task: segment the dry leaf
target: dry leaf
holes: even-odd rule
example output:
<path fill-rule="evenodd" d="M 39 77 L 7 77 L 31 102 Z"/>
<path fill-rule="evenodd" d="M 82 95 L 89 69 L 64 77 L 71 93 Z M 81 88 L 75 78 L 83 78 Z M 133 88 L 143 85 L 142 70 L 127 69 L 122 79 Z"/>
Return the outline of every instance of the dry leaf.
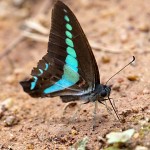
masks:
<path fill-rule="evenodd" d="M 131 138 L 133 135 L 135 131 L 134 129 L 128 129 L 128 130 L 121 132 L 112 132 L 106 135 L 106 138 L 109 140 L 107 141 L 109 144 L 118 143 L 124 143 L 131 139 Z"/>

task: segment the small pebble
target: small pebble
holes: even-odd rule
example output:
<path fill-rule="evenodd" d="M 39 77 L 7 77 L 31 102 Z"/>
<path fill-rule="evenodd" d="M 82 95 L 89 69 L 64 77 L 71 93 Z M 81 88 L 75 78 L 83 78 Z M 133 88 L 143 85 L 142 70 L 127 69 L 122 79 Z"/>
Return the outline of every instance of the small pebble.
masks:
<path fill-rule="evenodd" d="M 126 43 L 127 42 L 129 37 L 128 36 L 127 32 L 124 30 L 123 29 L 120 33 L 120 39 L 122 43 Z"/>
<path fill-rule="evenodd" d="M 144 22 L 140 24 L 138 28 L 140 31 L 144 32 L 148 32 L 150 30 L 150 26 L 146 23 L 145 24 Z"/>
<path fill-rule="evenodd" d="M 8 116 L 5 120 L 4 122 L 6 127 L 12 126 L 16 124 L 17 124 L 18 120 L 16 117 L 17 116 Z"/>
<path fill-rule="evenodd" d="M 10 75 L 6 77 L 6 83 L 12 84 L 16 82 L 16 77 L 14 75 Z"/>
<path fill-rule="evenodd" d="M 34 150 L 34 145 L 35 144 L 31 143 L 27 145 L 26 149 L 29 150 Z"/>
<path fill-rule="evenodd" d="M 111 60 L 109 56 L 103 56 L 101 59 L 102 62 L 105 63 L 109 63 L 110 61 Z"/>
<path fill-rule="evenodd" d="M 126 78 L 130 81 L 135 81 L 139 80 L 139 76 L 135 75 L 131 75 Z"/>
<path fill-rule="evenodd" d="M 139 135 L 139 133 L 135 133 L 133 137 L 136 139 L 139 138 L 140 133 Z"/>
<path fill-rule="evenodd" d="M 8 98 L 6 99 L 2 102 L 0 104 L 0 110 L 6 108 L 4 109 L 9 109 L 11 106 L 12 108 L 12 106 L 14 102 L 12 98 Z"/>
<path fill-rule="evenodd" d="M 74 129 L 73 130 L 72 128 L 71 133 L 73 136 L 78 134 L 78 131 Z"/>
<path fill-rule="evenodd" d="M 18 7 L 21 7 L 22 5 L 25 1 L 26 0 L 13 0 L 13 4 Z"/>
<path fill-rule="evenodd" d="M 18 75 L 24 72 L 25 71 L 21 68 L 17 68 L 13 70 L 15 71 L 13 73 L 16 75 Z"/>
<path fill-rule="evenodd" d="M 136 146 L 135 150 L 148 150 L 148 148 L 143 146 Z"/>
<path fill-rule="evenodd" d="M 150 94 L 150 90 L 147 88 L 146 87 L 143 91 L 143 94 Z"/>

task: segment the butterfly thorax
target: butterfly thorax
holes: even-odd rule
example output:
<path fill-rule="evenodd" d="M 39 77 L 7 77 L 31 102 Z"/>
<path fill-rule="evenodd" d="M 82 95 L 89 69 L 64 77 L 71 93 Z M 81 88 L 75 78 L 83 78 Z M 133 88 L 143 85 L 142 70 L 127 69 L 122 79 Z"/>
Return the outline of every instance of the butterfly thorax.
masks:
<path fill-rule="evenodd" d="M 90 94 L 89 96 L 89 94 L 85 95 L 84 94 L 82 98 L 86 100 L 88 101 L 86 102 L 92 102 L 99 101 L 99 102 L 103 101 L 107 99 L 107 97 L 109 97 L 111 90 L 111 86 L 104 85 L 100 84 L 98 84 L 95 88 Z"/>

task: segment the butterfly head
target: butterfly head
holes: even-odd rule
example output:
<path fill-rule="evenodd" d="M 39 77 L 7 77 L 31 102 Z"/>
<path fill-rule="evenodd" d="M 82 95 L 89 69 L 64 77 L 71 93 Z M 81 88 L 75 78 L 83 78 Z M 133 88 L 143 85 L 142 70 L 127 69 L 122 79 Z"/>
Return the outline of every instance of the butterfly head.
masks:
<path fill-rule="evenodd" d="M 103 99 L 105 97 L 109 97 L 109 96 L 111 92 L 111 84 L 110 86 L 106 85 L 104 85 L 103 84 L 102 89 L 100 93 L 100 95 Z"/>

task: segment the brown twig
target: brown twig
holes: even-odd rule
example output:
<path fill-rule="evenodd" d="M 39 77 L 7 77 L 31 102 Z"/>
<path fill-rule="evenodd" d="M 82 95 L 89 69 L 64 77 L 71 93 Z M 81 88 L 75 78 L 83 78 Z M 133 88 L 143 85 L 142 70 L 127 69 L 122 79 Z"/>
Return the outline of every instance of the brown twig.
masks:
<path fill-rule="evenodd" d="M 12 52 L 12 51 L 17 44 L 23 41 L 26 37 L 25 38 L 24 34 L 21 34 L 21 35 L 17 37 L 17 38 L 12 41 L 13 42 L 9 44 L 6 48 L 2 54 L 0 54 L 0 59 L 1 59 L 6 56 L 11 52 Z M 54 0 L 45 0 L 44 4 L 41 6 L 38 12 L 39 13 L 34 16 L 33 14 L 32 18 L 38 18 L 41 14 L 45 14 L 47 10 L 51 5 L 52 7 L 53 1 Z M 29 32 L 33 29 L 27 28 L 26 31 Z"/>

